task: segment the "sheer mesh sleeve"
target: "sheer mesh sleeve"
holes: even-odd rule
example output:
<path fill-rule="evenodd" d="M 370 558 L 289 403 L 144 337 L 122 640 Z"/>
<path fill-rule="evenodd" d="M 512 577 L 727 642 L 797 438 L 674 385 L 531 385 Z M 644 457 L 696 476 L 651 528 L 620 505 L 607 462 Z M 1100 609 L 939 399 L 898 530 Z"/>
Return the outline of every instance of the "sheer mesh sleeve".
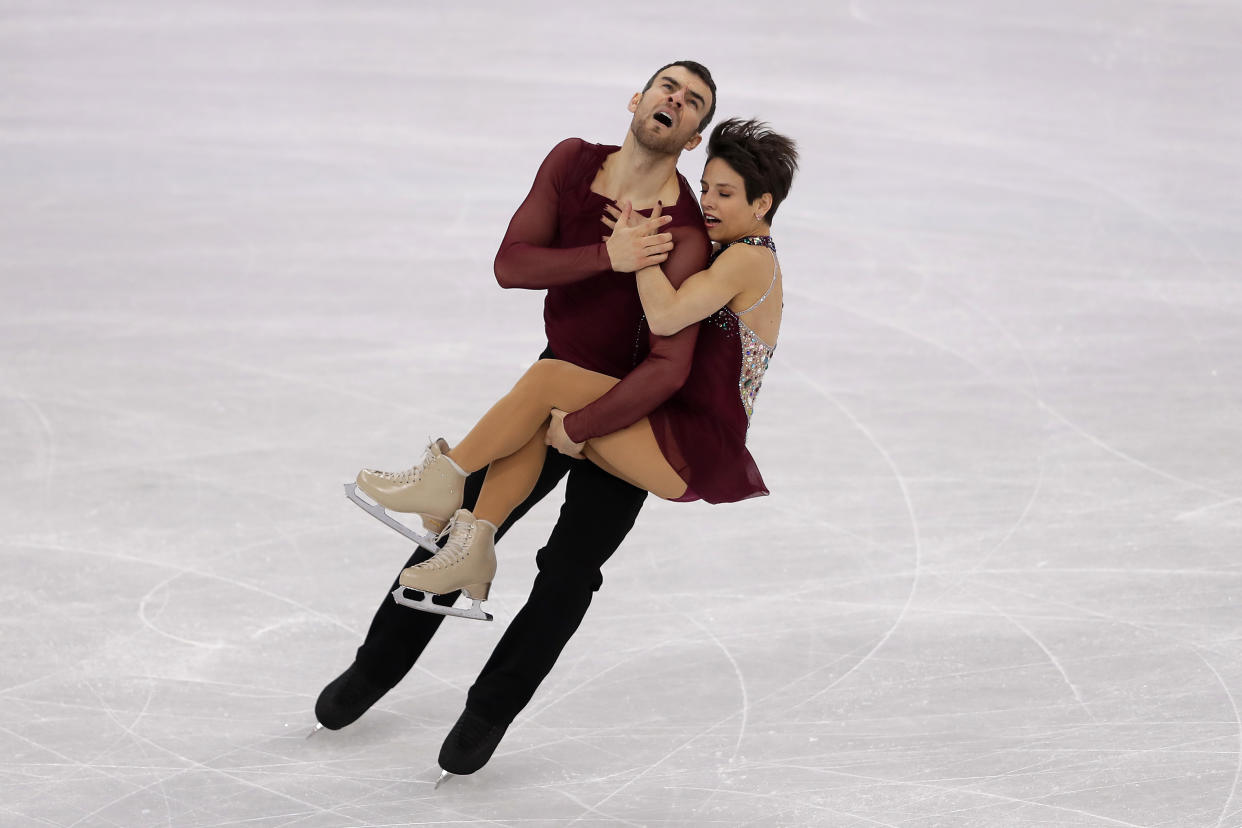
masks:
<path fill-rule="evenodd" d="M 560 142 L 546 157 L 537 174 L 531 190 L 512 218 L 495 259 L 494 269 L 498 283 L 505 288 L 541 289 L 573 283 L 611 270 L 611 262 L 604 243 L 568 248 L 553 247 L 557 239 L 559 194 L 584 143 L 581 139 L 571 138 Z"/>
<path fill-rule="evenodd" d="M 564 418 L 566 432 L 576 443 L 617 431 L 643 418 L 674 394 L 685 382 L 689 374 L 699 330 L 699 323 L 686 327 L 673 336 L 658 336 L 648 331 L 650 351 L 647 357 L 607 393 L 594 402 Z M 690 276 L 706 268 L 711 246 L 702 227 L 681 225 L 665 229 L 673 235 L 674 249 L 663 265 L 667 279 L 678 288 Z"/>

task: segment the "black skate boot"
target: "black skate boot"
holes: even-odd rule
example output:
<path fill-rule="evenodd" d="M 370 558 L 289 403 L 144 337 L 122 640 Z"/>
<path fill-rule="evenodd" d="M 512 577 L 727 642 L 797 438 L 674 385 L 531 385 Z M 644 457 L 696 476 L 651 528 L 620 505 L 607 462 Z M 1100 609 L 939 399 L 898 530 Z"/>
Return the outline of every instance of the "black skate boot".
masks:
<path fill-rule="evenodd" d="M 315 705 L 315 716 L 320 726 L 332 730 L 338 730 L 351 724 L 359 718 L 391 688 L 375 683 L 364 675 L 356 661 L 322 690 Z"/>
<path fill-rule="evenodd" d="M 442 770 L 441 782 L 450 775 L 469 775 L 481 769 L 490 759 L 506 731 L 509 723 L 495 724 L 466 708 L 449 733 L 440 750 L 438 762 Z"/>

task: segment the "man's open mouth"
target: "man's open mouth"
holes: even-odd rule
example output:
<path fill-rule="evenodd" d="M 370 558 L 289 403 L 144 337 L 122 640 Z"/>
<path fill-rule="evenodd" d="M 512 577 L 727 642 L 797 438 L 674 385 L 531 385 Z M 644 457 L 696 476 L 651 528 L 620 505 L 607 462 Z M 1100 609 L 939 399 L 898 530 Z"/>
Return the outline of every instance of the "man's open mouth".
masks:
<path fill-rule="evenodd" d="M 663 125 L 671 128 L 673 125 L 673 119 L 668 113 L 661 111 L 654 114 L 654 119 Z"/>

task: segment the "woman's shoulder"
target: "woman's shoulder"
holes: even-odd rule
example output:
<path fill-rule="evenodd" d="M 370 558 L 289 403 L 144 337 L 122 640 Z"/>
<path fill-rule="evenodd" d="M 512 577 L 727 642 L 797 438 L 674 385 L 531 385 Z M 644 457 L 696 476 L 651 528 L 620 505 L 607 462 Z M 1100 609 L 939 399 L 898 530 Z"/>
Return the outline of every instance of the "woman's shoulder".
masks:
<path fill-rule="evenodd" d="M 770 251 L 763 248 L 741 243 L 735 243 L 726 246 L 716 254 L 705 275 L 710 279 L 723 287 L 727 286 L 732 294 L 734 301 L 747 296 L 763 292 L 769 286 L 773 272 L 773 259 Z"/>
<path fill-rule="evenodd" d="M 720 265 L 729 268 L 737 268 L 770 271 L 774 258 L 773 252 L 764 245 L 749 244 L 738 241 L 727 245 L 716 252 L 713 267 Z"/>

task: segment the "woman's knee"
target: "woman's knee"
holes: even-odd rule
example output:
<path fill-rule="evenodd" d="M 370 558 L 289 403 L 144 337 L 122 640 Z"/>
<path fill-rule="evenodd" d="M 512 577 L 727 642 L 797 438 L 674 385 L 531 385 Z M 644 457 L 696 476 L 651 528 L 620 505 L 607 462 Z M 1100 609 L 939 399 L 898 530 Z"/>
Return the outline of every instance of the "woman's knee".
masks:
<path fill-rule="evenodd" d="M 522 398 L 533 397 L 540 398 L 546 395 L 545 389 L 548 383 L 549 372 L 544 364 L 548 360 L 539 360 L 526 370 L 514 386 L 513 391 L 519 394 Z"/>
<path fill-rule="evenodd" d="M 538 361 L 527 370 L 519 384 L 532 394 L 551 405 L 555 405 L 564 395 L 565 389 L 572 387 L 576 366 L 564 361 L 551 359 L 543 359 Z"/>
<path fill-rule="evenodd" d="M 561 367 L 567 364 L 559 360 L 549 359 L 540 359 L 528 368 L 520 381 L 539 388 L 548 388 L 554 384 L 561 373 Z"/>

